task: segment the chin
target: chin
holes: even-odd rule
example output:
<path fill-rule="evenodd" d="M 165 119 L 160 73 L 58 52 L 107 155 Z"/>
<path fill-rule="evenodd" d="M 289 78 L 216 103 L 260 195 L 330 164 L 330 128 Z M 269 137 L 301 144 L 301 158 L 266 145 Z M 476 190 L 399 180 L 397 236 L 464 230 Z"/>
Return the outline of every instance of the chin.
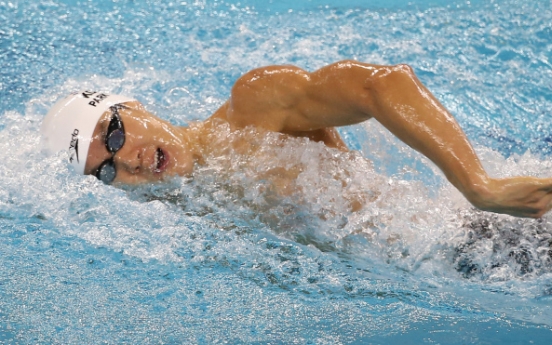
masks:
<path fill-rule="evenodd" d="M 187 157 L 179 157 L 179 159 L 175 161 L 175 165 L 173 167 L 172 171 L 174 175 L 185 177 L 192 175 L 194 167 L 194 161 L 192 157 L 191 156 Z"/>
<path fill-rule="evenodd" d="M 189 177 L 192 175 L 193 171 L 193 164 L 190 164 L 179 168 L 175 175 L 177 175 L 183 177 Z"/>

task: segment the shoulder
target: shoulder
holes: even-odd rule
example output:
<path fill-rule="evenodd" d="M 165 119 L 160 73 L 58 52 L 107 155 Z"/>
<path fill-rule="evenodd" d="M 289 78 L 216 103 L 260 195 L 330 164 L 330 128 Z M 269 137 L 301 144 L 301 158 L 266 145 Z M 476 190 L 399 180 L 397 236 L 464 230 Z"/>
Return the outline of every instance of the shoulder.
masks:
<path fill-rule="evenodd" d="M 260 96 L 265 95 L 270 97 L 275 96 L 292 96 L 297 92 L 301 92 L 304 87 L 309 83 L 310 77 L 310 73 L 298 67 L 290 65 L 283 65 L 279 66 L 268 66 L 254 69 L 246 73 L 237 80 L 232 89 L 232 97 L 239 97 L 244 96 L 249 97 L 252 95 Z"/>
<path fill-rule="evenodd" d="M 243 127 L 251 125 L 275 131 L 280 131 L 287 118 L 295 113 L 298 105 L 305 96 L 310 80 L 310 73 L 298 67 L 287 65 L 280 66 L 268 66 L 255 69 L 246 73 L 237 80 L 232 89 L 231 95 L 225 110 L 226 120 L 236 127 Z"/>
<path fill-rule="evenodd" d="M 251 70 L 238 79 L 237 83 L 242 82 L 253 81 L 265 79 L 284 78 L 296 77 L 300 79 L 308 78 L 309 73 L 303 69 L 299 67 L 292 65 L 272 65 L 256 68 Z"/>

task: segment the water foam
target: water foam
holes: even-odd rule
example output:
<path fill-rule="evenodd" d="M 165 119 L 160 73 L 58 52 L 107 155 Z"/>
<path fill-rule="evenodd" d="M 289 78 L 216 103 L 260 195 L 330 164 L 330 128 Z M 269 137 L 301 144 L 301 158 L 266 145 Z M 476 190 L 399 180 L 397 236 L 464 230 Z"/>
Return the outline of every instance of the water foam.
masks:
<path fill-rule="evenodd" d="M 130 310 L 139 310 L 153 326 L 192 334 L 198 342 L 227 339 L 225 332 L 208 334 L 192 320 L 208 315 L 206 322 L 214 328 L 238 330 L 240 340 L 260 341 L 269 337 L 251 330 L 296 330 L 285 340 L 313 339 L 348 342 L 395 327 L 409 329 L 412 319 L 422 322 L 432 317 L 500 320 L 501 316 L 550 326 L 550 215 L 539 221 L 476 212 L 429 161 L 401 144 L 376 123 L 341 130 L 349 145 L 360 152 L 342 153 L 302 139 L 284 140 L 278 135 L 260 135 L 253 131 L 230 133 L 224 127 L 212 140 L 226 143 L 252 142 L 258 150 L 253 154 L 230 148 L 222 159 L 213 153 L 191 180 L 178 179 L 165 186 L 121 190 L 98 183 L 94 178 L 75 175 L 63 160 L 63 153 L 51 158 L 43 155 L 37 135 L 41 118 L 56 98 L 76 89 L 87 88 L 125 94 L 140 99 L 149 110 L 179 125 L 209 116 L 227 97 L 231 83 L 244 71 L 264 64 L 293 63 L 311 70 L 344 57 L 379 63 L 409 62 L 439 99 L 454 113 L 475 143 L 487 169 L 495 176 L 527 175 L 548 176 L 550 169 L 546 132 L 550 129 L 548 120 L 550 59 L 548 12 L 540 10 L 537 3 L 519 5 L 509 1 L 466 10 L 432 8 L 423 11 L 405 10 L 327 9 L 272 15 L 259 22 L 256 12 L 242 8 L 228 9 L 221 5 L 152 5 L 157 16 L 144 23 L 141 5 L 109 12 L 95 10 L 89 2 L 72 12 L 58 3 L 55 16 L 29 15 L 30 22 L 48 33 L 41 40 L 51 39 L 63 49 L 43 55 L 42 63 L 67 78 L 60 86 L 54 77 L 42 82 L 11 62 L 7 68 L 28 81 L 13 90 L 31 83 L 22 110 L 4 111 L 0 120 L 0 203 L 5 230 L 16 249 L 42 254 L 53 252 L 52 263 L 35 262 L 33 269 L 51 275 L 43 281 L 6 269 L 19 278 L 4 284 L 6 291 L 27 291 L 26 283 L 36 283 L 46 292 L 17 298 L 37 301 L 36 310 L 18 309 L 16 302 L 2 308 L 22 324 L 44 317 L 43 309 L 57 316 L 40 325 L 44 332 L 67 342 L 76 334 L 55 331 L 58 319 L 69 329 L 79 327 L 72 320 L 84 315 L 73 307 L 80 296 L 54 279 L 60 268 L 78 266 L 67 274 L 83 279 L 94 266 L 127 283 L 125 287 L 98 274 L 98 281 L 81 288 L 91 294 L 79 302 L 91 311 L 99 300 L 104 315 L 87 330 L 94 334 L 106 320 L 116 320 L 136 331 Z M 104 38 L 70 36 L 62 29 L 87 11 L 90 31 L 105 32 Z M 148 291 L 139 284 L 152 288 L 156 307 L 174 317 L 163 318 L 147 307 L 148 300 L 124 291 Z M 73 60 L 71 45 L 75 46 L 97 66 L 108 61 L 116 62 L 103 72 L 86 68 L 82 55 Z M 121 274 L 140 274 L 125 267 L 128 262 L 146 271 L 140 283 L 128 282 Z M 116 38 L 121 50 L 94 55 L 94 48 Z M 47 296 L 54 296 L 68 311 L 65 319 L 48 307 Z M 308 331 L 316 318 L 325 330 L 320 336 Z M 114 290 L 129 308 L 119 315 Z M 354 213 L 349 205 L 357 199 L 366 205 Z M 47 57 L 72 56 L 59 66 Z M 57 260 L 67 248 L 73 248 L 75 256 Z M 112 306 L 93 290 L 102 291 L 114 301 Z M 123 19 L 133 30 L 113 25 Z M 293 193 L 279 193 L 277 185 L 286 186 Z M 299 317 L 291 318 L 286 307 L 292 306 Z M 27 37 L 24 30 L 16 27 L 13 35 Z M 86 261 L 78 261 L 81 250 L 87 254 Z M 59 298 L 60 290 L 70 297 Z M 218 291 L 232 299 L 220 298 Z"/>

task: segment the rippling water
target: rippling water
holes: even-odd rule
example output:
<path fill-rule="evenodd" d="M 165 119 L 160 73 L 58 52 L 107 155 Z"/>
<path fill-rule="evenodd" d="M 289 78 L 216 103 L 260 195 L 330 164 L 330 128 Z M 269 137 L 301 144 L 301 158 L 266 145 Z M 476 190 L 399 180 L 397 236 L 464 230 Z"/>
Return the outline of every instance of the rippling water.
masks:
<path fill-rule="evenodd" d="M 552 14 L 549 0 L 526 3 L 519 1 L 386 4 L 349 1 L 337 6 L 317 1 L 265 4 L 251 0 L 238 4 L 221 1 L 155 2 L 0 2 L 0 268 L 0 343 L 152 343 L 201 343 L 350 344 L 409 342 L 466 343 L 548 343 L 552 337 L 552 249 L 552 227 L 550 215 L 534 221 L 475 211 L 430 162 L 393 138 L 375 122 L 340 130 L 354 152 L 342 153 L 301 139 L 283 140 L 279 134 L 264 136 L 249 130 L 230 134 L 223 124 L 211 140 L 226 144 L 225 159 L 213 153 L 190 179 L 177 179 L 165 185 L 120 190 L 98 183 L 93 177 L 77 176 L 59 156 L 49 157 L 42 152 L 37 134 L 41 120 L 57 97 L 84 87 L 137 97 L 153 112 L 180 125 L 206 118 L 225 100 L 234 81 L 247 70 L 263 65 L 293 63 L 311 71 L 333 61 L 351 58 L 381 64 L 408 63 L 445 106 L 454 113 L 476 147 L 487 169 L 495 176 L 522 174 L 550 176 L 550 112 L 552 100 Z M 357 199 L 366 203 L 360 211 L 350 212 L 350 204 Z M 274 184 L 285 185 L 292 194 L 275 193 Z M 237 149 L 244 140 L 255 148 L 251 152 Z"/>

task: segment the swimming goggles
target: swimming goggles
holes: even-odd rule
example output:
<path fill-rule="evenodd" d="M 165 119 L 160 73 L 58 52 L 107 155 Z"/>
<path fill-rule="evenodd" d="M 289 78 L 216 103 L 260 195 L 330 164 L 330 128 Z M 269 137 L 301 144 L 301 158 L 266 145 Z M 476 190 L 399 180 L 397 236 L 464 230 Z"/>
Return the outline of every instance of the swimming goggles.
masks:
<path fill-rule="evenodd" d="M 122 108 L 127 108 L 119 104 L 110 107 L 111 113 L 111 118 L 105 138 L 105 145 L 108 151 L 112 154 L 111 158 L 104 161 L 98 168 L 95 175 L 98 179 L 107 184 L 111 184 L 115 178 L 117 173 L 114 161 L 114 155 L 123 147 L 125 140 L 125 136 L 124 127 L 119 114 L 118 110 Z"/>

